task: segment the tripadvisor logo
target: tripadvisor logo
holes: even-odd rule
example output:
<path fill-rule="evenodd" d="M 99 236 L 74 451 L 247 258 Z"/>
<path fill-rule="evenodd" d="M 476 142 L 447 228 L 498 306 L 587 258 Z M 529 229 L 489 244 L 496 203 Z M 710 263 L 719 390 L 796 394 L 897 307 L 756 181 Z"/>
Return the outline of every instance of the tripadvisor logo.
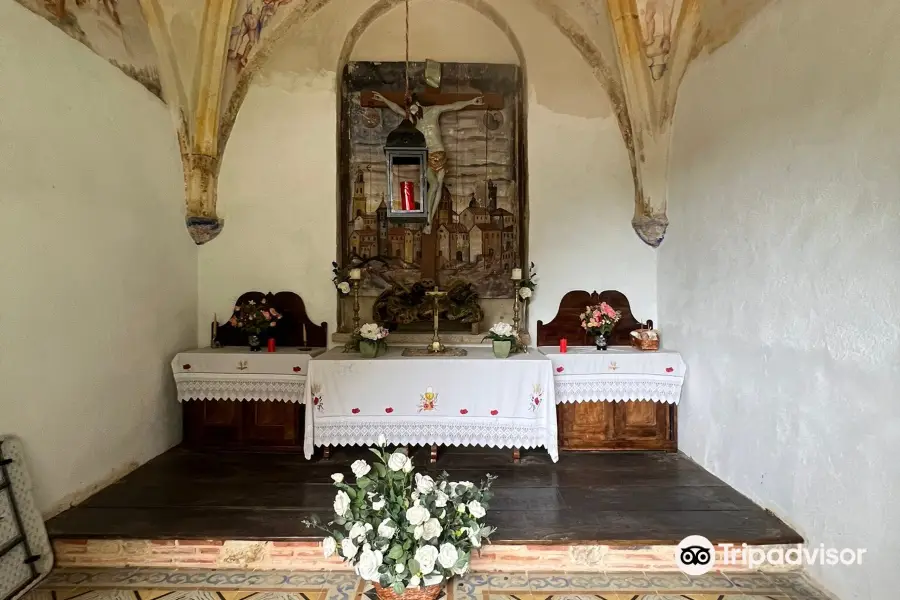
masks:
<path fill-rule="evenodd" d="M 715 565 L 715 552 L 713 544 L 705 537 L 697 535 L 691 535 L 682 540 L 675 549 L 675 561 L 679 569 L 687 575 L 696 576 L 702 575 L 712 570 Z"/>

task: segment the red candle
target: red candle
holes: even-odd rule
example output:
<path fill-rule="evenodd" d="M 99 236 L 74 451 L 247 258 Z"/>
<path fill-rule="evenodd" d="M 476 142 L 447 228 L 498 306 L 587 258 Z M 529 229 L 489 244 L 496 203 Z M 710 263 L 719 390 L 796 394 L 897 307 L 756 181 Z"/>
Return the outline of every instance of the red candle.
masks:
<path fill-rule="evenodd" d="M 401 210 L 410 211 L 415 210 L 414 185 L 413 181 L 403 181 L 401 184 Z"/>
<path fill-rule="evenodd" d="M 560 341 L 560 352 L 562 353 L 566 353 L 567 351 L 567 339 L 565 338 L 561 338 Z"/>
<path fill-rule="evenodd" d="M 268 352 L 275 352 L 276 348 L 275 341 L 275 339 L 271 337 L 268 339 L 267 346 Z"/>

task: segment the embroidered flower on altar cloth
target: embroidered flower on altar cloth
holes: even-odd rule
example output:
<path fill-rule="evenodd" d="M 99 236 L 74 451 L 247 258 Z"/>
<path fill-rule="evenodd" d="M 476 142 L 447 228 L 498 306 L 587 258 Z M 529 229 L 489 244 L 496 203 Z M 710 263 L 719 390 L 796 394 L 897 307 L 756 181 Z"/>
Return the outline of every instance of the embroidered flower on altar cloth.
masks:
<path fill-rule="evenodd" d="M 324 412 L 324 398 L 322 394 L 322 389 L 321 384 L 312 384 L 310 388 L 313 406 L 320 412 Z"/>
<path fill-rule="evenodd" d="M 541 404 L 543 400 L 543 390 L 541 384 L 534 384 L 532 394 L 530 400 L 529 406 L 529 410 L 533 412 L 537 410 Z"/>
<path fill-rule="evenodd" d="M 435 410 L 438 397 L 438 395 L 430 385 L 420 397 L 419 412 L 427 411 L 426 412 Z"/>

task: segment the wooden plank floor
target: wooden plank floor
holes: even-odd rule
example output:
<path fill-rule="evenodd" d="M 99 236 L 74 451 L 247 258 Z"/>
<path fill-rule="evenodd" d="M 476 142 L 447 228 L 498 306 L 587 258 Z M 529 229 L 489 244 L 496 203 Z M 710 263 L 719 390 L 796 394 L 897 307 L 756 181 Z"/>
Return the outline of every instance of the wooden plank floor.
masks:
<path fill-rule="evenodd" d="M 556 465 L 544 453 L 524 454 L 521 465 L 513 465 L 509 451 L 452 448 L 443 450 L 434 471 L 448 470 L 453 480 L 479 481 L 487 471 L 499 476 L 488 522 L 498 527 L 494 543 L 568 544 L 573 543 L 634 544 L 676 544 L 688 535 L 700 534 L 716 543 L 785 544 L 803 541 L 791 528 L 682 455 L 655 452 L 584 454 L 563 454 Z M 337 449 L 330 460 L 311 462 L 295 454 L 197 451 L 174 448 L 48 522 L 49 534 L 56 538 L 209 539 L 255 539 L 282 540 L 315 539 L 321 535 L 304 527 L 300 520 L 315 513 L 328 519 L 334 494 L 330 474 L 339 471 L 349 475 L 352 460 L 372 456 L 362 449 Z M 413 459 L 421 470 L 427 463 L 427 449 L 418 449 Z"/>

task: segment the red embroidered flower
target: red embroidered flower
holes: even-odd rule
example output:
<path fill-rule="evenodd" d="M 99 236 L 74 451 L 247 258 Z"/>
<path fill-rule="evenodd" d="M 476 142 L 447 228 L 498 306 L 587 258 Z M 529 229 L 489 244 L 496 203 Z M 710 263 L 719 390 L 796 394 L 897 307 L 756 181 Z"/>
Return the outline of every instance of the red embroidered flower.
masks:
<path fill-rule="evenodd" d="M 294 372 L 301 372 L 302 368 L 298 366 L 294 366 L 293 369 Z"/>
<path fill-rule="evenodd" d="M 674 370 L 674 368 L 670 367 L 668 367 L 665 369 L 667 373 L 672 373 Z"/>
<path fill-rule="evenodd" d="M 562 373 L 564 371 L 564 367 L 562 366 L 560 366 L 556 368 L 556 370 L 558 373 Z"/>
<path fill-rule="evenodd" d="M 385 407 L 385 412 L 389 414 L 391 414 L 392 413 L 394 409 L 391 407 L 387 407 L 386 409 Z"/>
<path fill-rule="evenodd" d="M 466 415 L 468 412 L 468 410 L 464 408 L 465 409 L 460 409 L 460 411 L 459 411 L 461 415 Z"/>
<path fill-rule="evenodd" d="M 353 408 L 351 412 L 353 413 L 351 414 L 358 414 L 360 413 L 360 409 L 358 408 Z"/>
<path fill-rule="evenodd" d="M 183 364 L 182 368 L 185 370 L 189 370 L 191 369 L 191 365 L 189 364 Z"/>
<path fill-rule="evenodd" d="M 490 413 L 493 416 L 497 416 L 499 413 L 499 411 L 495 409 L 496 410 L 491 410 Z"/>
<path fill-rule="evenodd" d="M 315 397 L 314 396 L 313 401 L 314 406 L 318 406 L 320 401 L 320 399 L 319 397 Z"/>

